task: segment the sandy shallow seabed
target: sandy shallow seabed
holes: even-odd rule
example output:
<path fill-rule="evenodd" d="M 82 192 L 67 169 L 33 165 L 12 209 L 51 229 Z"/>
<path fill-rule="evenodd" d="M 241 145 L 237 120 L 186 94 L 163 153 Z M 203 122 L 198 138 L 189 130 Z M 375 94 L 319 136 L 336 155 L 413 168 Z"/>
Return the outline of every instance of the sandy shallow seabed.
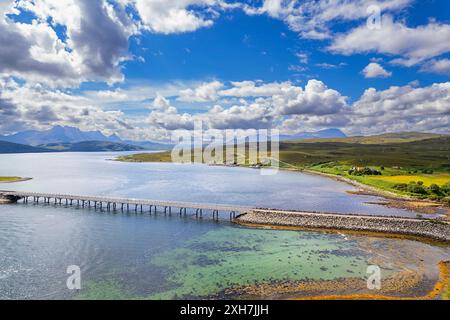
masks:
<path fill-rule="evenodd" d="M 310 281 L 286 281 L 270 283 L 262 283 L 255 285 L 230 288 L 219 296 L 230 298 L 240 298 L 249 299 L 256 298 L 279 299 L 427 299 L 442 299 L 449 288 L 450 261 L 441 261 L 431 251 L 419 248 L 413 240 L 401 244 L 395 241 L 390 241 L 388 245 L 381 245 L 380 241 L 375 238 L 365 238 L 349 236 L 350 240 L 357 240 L 359 244 L 364 250 L 372 255 L 367 265 L 377 265 L 384 270 L 400 270 L 396 272 L 387 272 L 388 274 L 384 280 L 382 272 L 382 290 L 367 290 L 367 280 L 358 277 L 345 279 Z M 411 264 L 411 257 L 414 257 L 415 263 Z"/>

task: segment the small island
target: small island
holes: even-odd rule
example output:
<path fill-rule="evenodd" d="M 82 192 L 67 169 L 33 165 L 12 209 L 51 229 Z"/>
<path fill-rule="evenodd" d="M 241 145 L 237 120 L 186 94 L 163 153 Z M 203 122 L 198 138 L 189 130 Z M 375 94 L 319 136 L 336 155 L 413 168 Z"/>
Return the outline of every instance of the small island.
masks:
<path fill-rule="evenodd" d="M 0 176 L 0 183 L 11 183 L 22 182 L 27 181 L 32 179 L 30 178 L 25 178 L 13 176 Z"/>

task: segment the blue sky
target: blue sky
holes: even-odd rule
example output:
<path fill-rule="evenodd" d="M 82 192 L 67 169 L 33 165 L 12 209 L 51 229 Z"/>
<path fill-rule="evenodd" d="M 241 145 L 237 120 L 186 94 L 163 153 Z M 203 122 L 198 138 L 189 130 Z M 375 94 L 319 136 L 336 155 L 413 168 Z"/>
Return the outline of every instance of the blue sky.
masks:
<path fill-rule="evenodd" d="M 365 79 L 361 72 L 372 58 L 390 59 L 388 56 L 377 54 L 357 54 L 349 56 L 329 53 L 324 49 L 330 41 L 318 41 L 301 38 L 282 21 L 261 15 L 251 17 L 240 11 L 233 11 L 216 20 L 214 26 L 189 33 L 169 35 L 149 34 L 139 37 L 139 45 L 132 41 L 131 52 L 144 58 L 146 62 L 135 61 L 126 63 L 124 71 L 127 79 L 142 79 L 154 81 L 191 80 L 202 79 L 206 81 L 218 79 L 225 81 L 238 81 L 252 79 L 262 80 L 266 82 L 281 81 L 290 81 L 301 84 L 310 79 L 319 79 L 325 82 L 331 87 L 336 88 L 353 99 L 357 99 L 369 85 L 381 90 L 392 85 L 404 85 L 416 80 L 425 85 L 438 81 L 448 80 L 448 75 L 440 75 L 418 72 L 419 67 L 409 68 L 398 66 L 388 66 L 394 75 L 387 79 Z M 449 21 L 450 3 L 443 1 L 421 1 L 403 13 L 410 27 L 425 23 L 431 16 L 441 21 Z M 336 69 L 326 69 L 316 65 L 326 63 L 335 65 L 346 64 Z M 303 64 L 299 62 L 298 53 L 308 54 L 308 63 Z M 307 70 L 301 71 L 290 70 L 289 66 L 301 66 Z M 345 28 L 337 25 L 336 32 L 344 32 Z M 448 58 L 448 54 L 443 56 Z"/>
<path fill-rule="evenodd" d="M 377 1 L 271 0 L 252 1 L 190 0 L 63 0 L 34 0 L 24 1 L 0 0 L 0 48 L 0 97 L 1 133 L 11 133 L 30 128 L 45 129 L 57 124 L 76 126 L 86 130 L 97 129 L 109 134 L 117 133 L 123 137 L 139 139 L 167 139 L 171 131 L 178 129 L 191 129 L 195 120 L 205 121 L 207 127 L 221 129 L 277 128 L 287 133 L 317 130 L 336 127 L 351 135 L 406 131 L 450 132 L 450 120 L 450 2 L 441 0 L 381 0 Z M 369 29 L 366 21 L 375 16 L 377 29 Z"/>

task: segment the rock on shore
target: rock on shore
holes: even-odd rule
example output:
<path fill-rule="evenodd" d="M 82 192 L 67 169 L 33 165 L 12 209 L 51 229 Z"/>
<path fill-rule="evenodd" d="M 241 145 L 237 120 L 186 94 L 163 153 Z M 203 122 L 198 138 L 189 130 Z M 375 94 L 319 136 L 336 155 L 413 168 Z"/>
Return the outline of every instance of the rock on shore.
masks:
<path fill-rule="evenodd" d="M 5 204 L 9 204 L 17 202 L 19 199 L 20 198 L 14 197 L 6 196 L 1 193 L 0 194 L 0 205 Z"/>
<path fill-rule="evenodd" d="M 422 219 L 401 218 L 393 217 L 369 216 L 347 215 L 319 213 L 296 212 L 269 210 L 254 210 L 250 212 L 242 215 L 235 220 L 239 223 L 260 225 L 275 226 L 298 227 L 316 229 L 346 230 L 351 231 L 372 232 L 423 237 L 434 240 L 450 242 L 450 224 L 446 223 L 448 222 Z"/>

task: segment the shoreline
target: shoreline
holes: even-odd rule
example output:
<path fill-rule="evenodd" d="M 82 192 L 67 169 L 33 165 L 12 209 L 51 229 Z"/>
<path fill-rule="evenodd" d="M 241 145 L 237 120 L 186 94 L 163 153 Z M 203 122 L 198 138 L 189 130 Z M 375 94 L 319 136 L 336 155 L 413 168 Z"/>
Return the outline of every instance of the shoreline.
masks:
<path fill-rule="evenodd" d="M 450 220 L 450 206 L 442 203 L 426 199 L 421 199 L 399 194 L 364 184 L 346 177 L 322 172 L 309 169 L 280 167 L 279 170 L 320 176 L 340 182 L 345 183 L 360 190 L 354 191 L 347 191 L 347 193 L 357 195 L 375 196 L 376 197 L 384 198 L 387 202 L 372 202 L 371 204 L 379 205 L 399 209 L 406 210 L 422 214 L 437 214 L 437 209 L 441 208 L 447 210 L 447 213 L 441 215 L 445 216 L 446 220 Z M 255 169 L 248 166 L 236 166 L 220 165 L 214 165 L 216 166 L 233 167 Z"/>
<path fill-rule="evenodd" d="M 316 175 L 335 180 L 352 186 L 359 189 L 358 191 L 346 191 L 351 194 L 373 196 L 383 198 L 387 201 L 376 203 L 378 202 L 371 203 L 378 205 L 415 212 L 418 214 L 438 214 L 438 209 L 447 210 L 447 213 L 441 214 L 448 220 L 450 220 L 450 206 L 443 203 L 424 199 L 415 198 L 410 196 L 398 194 L 393 192 L 367 185 L 345 177 L 322 172 L 309 169 L 280 167 L 279 170 L 293 172 Z M 203 162 L 202 165 L 235 168 L 241 168 L 256 169 L 246 165 L 235 165 L 219 164 L 209 165 Z M 128 161 L 117 157 L 113 161 L 135 163 L 145 163 L 147 162 Z M 155 161 L 150 161 L 146 163 L 160 163 Z M 170 164 L 174 162 L 166 162 Z"/>
<path fill-rule="evenodd" d="M 3 184 L 10 184 L 24 182 L 32 180 L 34 178 L 25 177 L 23 178 L 21 177 L 16 178 L 18 179 L 5 181 L 0 181 L 0 186 Z M 14 203 L 16 201 L 0 196 L 0 205 L 5 205 Z"/>
<path fill-rule="evenodd" d="M 446 216 L 446 219 L 450 219 L 450 208 L 448 205 L 438 202 L 426 199 L 420 199 L 405 195 L 399 194 L 385 190 L 361 183 L 357 181 L 344 177 L 340 176 L 307 169 L 299 170 L 297 171 L 313 175 L 317 175 L 348 184 L 361 190 L 355 191 L 346 191 L 351 194 L 373 196 L 383 198 L 387 201 L 383 202 L 374 202 L 370 204 L 382 205 L 387 207 L 406 210 L 416 212 L 422 214 L 437 214 L 437 209 L 443 209 L 447 210 L 447 214 L 442 214 Z M 286 170 L 295 172 L 296 170 Z"/>
<path fill-rule="evenodd" d="M 383 197 L 389 199 L 396 200 L 409 201 L 413 201 L 431 203 L 442 206 L 443 204 L 438 202 L 434 202 L 430 200 L 426 200 L 417 198 L 410 196 L 399 194 L 393 192 L 367 185 L 352 179 L 345 177 L 322 172 L 308 169 L 304 169 L 299 171 L 301 172 L 308 173 L 313 175 L 317 175 L 329 178 L 338 181 L 346 183 L 362 190 L 350 193 L 354 194 L 376 196 Z"/>

